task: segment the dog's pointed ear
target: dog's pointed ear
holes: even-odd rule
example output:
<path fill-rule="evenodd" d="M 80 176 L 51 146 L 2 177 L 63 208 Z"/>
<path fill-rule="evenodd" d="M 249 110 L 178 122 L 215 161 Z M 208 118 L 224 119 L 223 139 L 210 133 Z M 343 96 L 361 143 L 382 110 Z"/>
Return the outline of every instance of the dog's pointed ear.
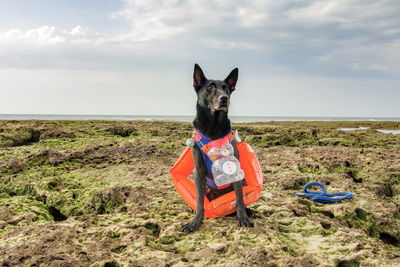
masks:
<path fill-rule="evenodd" d="M 224 81 L 229 87 L 232 92 L 233 90 L 234 92 L 238 77 L 238 68 L 234 68 Z"/>
<path fill-rule="evenodd" d="M 196 91 L 202 87 L 207 79 L 206 78 L 202 70 L 198 64 L 195 64 L 194 68 L 193 79 L 194 80 L 193 85 L 196 90 Z"/>

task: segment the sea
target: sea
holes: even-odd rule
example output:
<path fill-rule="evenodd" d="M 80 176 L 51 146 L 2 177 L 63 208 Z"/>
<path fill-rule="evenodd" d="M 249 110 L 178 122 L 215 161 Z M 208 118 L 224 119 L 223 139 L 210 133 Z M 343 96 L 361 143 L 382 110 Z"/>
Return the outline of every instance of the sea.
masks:
<path fill-rule="evenodd" d="M 173 121 L 190 122 L 194 120 L 194 115 L 96 115 L 74 114 L 0 114 L 0 120 L 134 120 L 157 121 Z M 289 116 L 230 116 L 230 120 L 233 122 L 258 122 L 281 121 L 400 121 L 400 117 L 311 117 Z"/>

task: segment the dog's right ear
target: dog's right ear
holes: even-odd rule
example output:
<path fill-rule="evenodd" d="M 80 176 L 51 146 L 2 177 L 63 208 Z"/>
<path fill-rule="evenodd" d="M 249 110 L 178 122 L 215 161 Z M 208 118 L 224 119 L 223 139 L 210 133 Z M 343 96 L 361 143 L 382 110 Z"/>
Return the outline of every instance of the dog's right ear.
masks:
<path fill-rule="evenodd" d="M 232 93 L 235 89 L 236 83 L 237 83 L 238 75 L 238 68 L 233 69 L 231 72 L 228 76 L 224 81 L 226 82 L 229 87 Z"/>
<path fill-rule="evenodd" d="M 198 91 L 204 84 L 207 79 L 206 78 L 202 70 L 198 64 L 196 63 L 194 67 L 193 79 L 194 81 L 193 85 L 196 91 Z"/>

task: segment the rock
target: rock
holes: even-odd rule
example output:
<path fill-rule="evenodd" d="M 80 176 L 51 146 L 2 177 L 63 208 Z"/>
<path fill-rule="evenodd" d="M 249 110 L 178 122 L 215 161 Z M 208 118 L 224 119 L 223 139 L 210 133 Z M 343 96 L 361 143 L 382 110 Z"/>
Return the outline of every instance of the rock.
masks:
<path fill-rule="evenodd" d="M 226 243 L 208 243 L 207 246 L 211 248 L 214 251 L 220 254 L 222 254 L 226 252 L 228 247 L 228 244 Z"/>

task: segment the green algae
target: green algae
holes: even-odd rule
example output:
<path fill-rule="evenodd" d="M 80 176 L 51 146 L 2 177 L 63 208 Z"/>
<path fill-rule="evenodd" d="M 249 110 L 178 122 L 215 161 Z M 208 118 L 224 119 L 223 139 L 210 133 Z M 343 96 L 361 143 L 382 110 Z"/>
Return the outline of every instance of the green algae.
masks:
<path fill-rule="evenodd" d="M 12 213 L 12 217 L 8 218 L 4 218 L 3 216 L 0 216 L 0 222 L 4 219 L 6 223 L 0 224 L 0 237 L 10 231 L 17 227 L 22 227 L 30 225 L 34 223 L 39 223 L 45 221 L 52 221 L 53 218 L 48 209 L 46 205 L 42 202 L 30 197 L 16 196 L 11 198 L 9 197 L 0 197 L 0 207 L 5 207 L 9 209 Z"/>
<path fill-rule="evenodd" d="M 25 128 L 19 129 L 18 128 L 10 131 L 4 131 L 0 132 L 0 147 L 9 147 L 27 145 L 27 144 L 39 142 L 40 136 L 40 131 L 33 129 L 23 129 Z"/>
<path fill-rule="evenodd" d="M 390 243 L 396 246 L 400 246 L 400 231 L 397 229 L 391 229 L 386 225 L 381 224 L 377 224 L 376 219 L 369 213 L 363 209 L 357 208 L 353 211 L 355 212 L 347 213 L 343 216 L 334 217 L 338 220 L 346 222 L 350 227 L 354 227 L 362 230 L 370 236 L 376 238 L 380 239 L 386 243 Z M 386 241 L 390 239 L 393 241 Z"/>
<path fill-rule="evenodd" d="M 13 146 L 9 145 L 0 148 L 0 208 L 15 203 L 8 219 L 0 222 L 0 237 L 17 248 L 19 244 L 10 234 L 30 228 L 39 233 L 39 225 L 51 233 L 56 214 L 53 209 L 68 218 L 56 226 L 68 232 L 65 225 L 71 224 L 80 229 L 79 237 L 64 242 L 87 249 L 91 245 L 104 255 L 86 265 L 103 265 L 113 257 L 122 265 L 135 265 L 128 259 L 138 259 L 137 265 L 153 264 L 172 265 L 183 262 L 189 265 L 226 264 L 236 266 L 251 262 L 258 266 L 267 262 L 281 266 L 300 264 L 308 267 L 307 257 L 315 260 L 315 265 L 342 266 L 351 263 L 367 264 L 372 259 L 385 264 L 391 261 L 398 250 L 400 214 L 393 208 L 400 203 L 398 156 L 399 136 L 381 134 L 371 129 L 353 133 L 336 131 L 340 127 L 369 126 L 375 128 L 400 128 L 399 123 L 385 122 L 279 122 L 248 124 L 234 124 L 243 140 L 251 143 L 257 152 L 264 174 L 264 187 L 261 198 L 252 206 L 257 215 L 254 229 L 239 229 L 235 217 L 206 219 L 198 232 L 183 235 L 179 230 L 181 224 L 189 221 L 194 215 L 173 188 L 168 171 L 185 147 L 185 140 L 192 134 L 192 126 L 188 123 L 160 122 L 59 121 L 55 122 L 0 122 L 1 136 L 28 129 L 41 132 L 39 141 Z M 312 179 L 324 179 L 331 184 L 327 190 L 348 190 L 355 193 L 355 198 L 339 204 L 323 206 L 306 199 L 295 198 L 292 194 Z M 358 253 L 357 242 L 364 254 L 355 261 L 347 260 Z M 19 261 L 17 249 L 12 251 L 7 250 L 8 256 Z M 304 209 L 303 213 L 294 213 L 293 208 Z M 49 241 L 50 247 L 64 241 Z M 390 212 L 385 213 L 385 203 L 389 203 Z M 26 234 L 32 240 L 37 240 L 34 234 Z M 30 140 L 28 134 L 20 140 Z M 79 250 L 70 254 L 79 256 Z M 0 251 L 0 263 L 3 256 Z"/>
<path fill-rule="evenodd" d="M 307 146 L 311 145 L 326 146 L 361 147 L 374 147 L 389 148 L 394 145 L 398 145 L 400 138 L 397 136 L 387 136 L 372 129 L 360 131 L 356 131 L 358 133 L 338 131 L 337 128 L 344 127 L 350 127 L 369 126 L 372 128 L 386 128 L 395 129 L 400 127 L 397 122 L 309 122 L 290 123 L 284 122 L 272 122 L 279 127 L 272 128 L 267 124 L 262 123 L 254 124 L 250 124 L 245 127 L 239 126 L 239 130 L 251 135 L 251 137 L 245 137 L 245 141 L 255 146 L 267 147 L 274 146 Z"/>

